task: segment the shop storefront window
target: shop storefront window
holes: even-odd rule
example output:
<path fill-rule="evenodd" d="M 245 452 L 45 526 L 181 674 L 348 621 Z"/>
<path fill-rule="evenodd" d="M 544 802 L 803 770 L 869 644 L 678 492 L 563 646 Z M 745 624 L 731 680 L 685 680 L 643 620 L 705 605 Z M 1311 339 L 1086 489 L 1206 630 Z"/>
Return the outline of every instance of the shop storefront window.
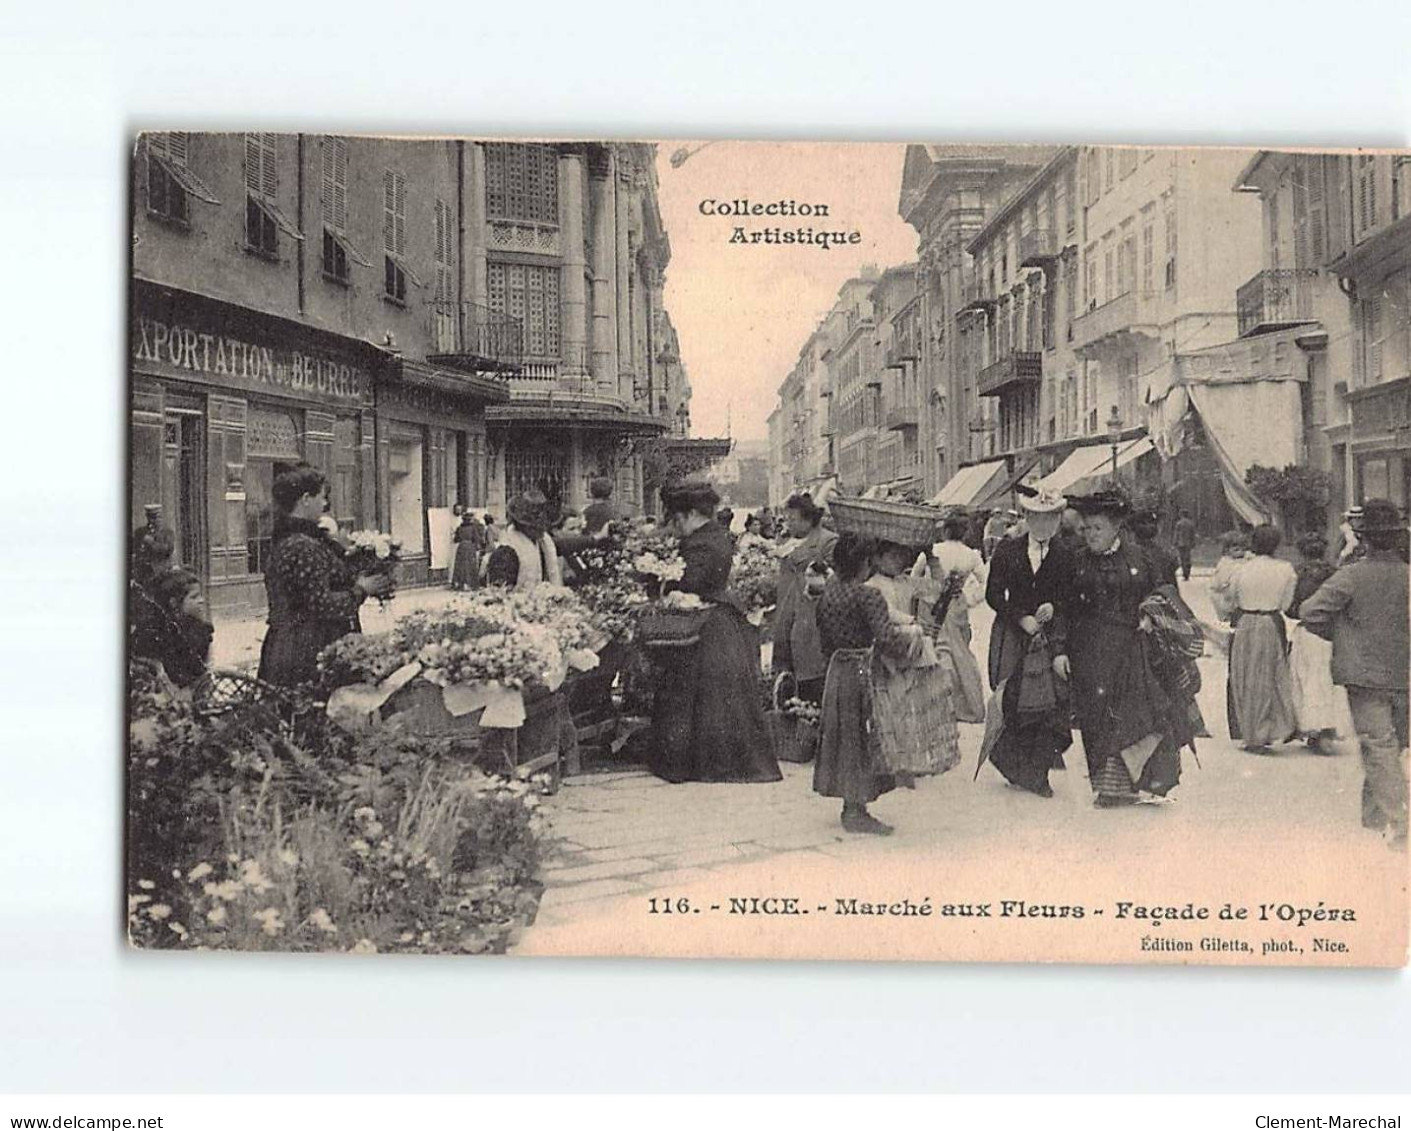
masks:
<path fill-rule="evenodd" d="M 519 450 L 506 453 L 506 484 L 507 498 L 512 499 L 530 490 L 540 490 L 551 500 L 562 500 L 567 498 L 568 458 L 566 453 L 552 450 Z"/>
<path fill-rule="evenodd" d="M 391 437 L 388 463 L 389 503 L 392 536 L 401 543 L 403 555 L 424 553 L 426 549 L 425 524 L 424 440 L 421 434 L 408 431 L 395 433 Z"/>
<path fill-rule="evenodd" d="M 300 425 L 291 413 L 250 408 L 247 420 L 245 485 L 245 516 L 248 568 L 251 573 L 263 574 L 267 569 L 272 547 L 275 512 L 272 495 L 272 488 L 275 477 L 299 462 L 302 457 L 299 445 Z"/>

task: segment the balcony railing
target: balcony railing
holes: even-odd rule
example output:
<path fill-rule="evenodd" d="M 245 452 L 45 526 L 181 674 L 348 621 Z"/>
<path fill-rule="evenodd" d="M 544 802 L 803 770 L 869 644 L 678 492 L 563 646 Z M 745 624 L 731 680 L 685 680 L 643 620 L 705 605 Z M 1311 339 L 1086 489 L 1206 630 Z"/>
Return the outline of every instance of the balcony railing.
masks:
<path fill-rule="evenodd" d="M 1309 269 L 1270 269 L 1258 273 L 1237 290 L 1238 333 L 1241 337 L 1269 330 L 1283 328 L 1315 320 L 1314 306 L 1317 271 Z"/>
<path fill-rule="evenodd" d="M 1134 291 L 1119 296 L 1099 306 L 1095 306 L 1074 320 L 1072 327 L 1074 347 L 1081 350 L 1102 340 L 1129 332 L 1154 334 L 1160 320 L 1159 313 L 1160 293 L 1155 291 Z"/>
<path fill-rule="evenodd" d="M 520 319 L 471 302 L 435 300 L 428 304 L 433 352 L 426 358 L 430 363 L 471 373 L 493 373 L 508 374 L 520 372 L 525 360 L 523 327 Z"/>
<path fill-rule="evenodd" d="M 1056 229 L 1032 229 L 1024 234 L 1019 240 L 1019 251 L 1020 267 L 1044 268 L 1060 257 L 1064 246 L 1062 238 Z"/>
<path fill-rule="evenodd" d="M 977 391 L 979 396 L 997 396 L 1012 386 L 1039 382 L 1042 378 L 1042 352 L 1013 351 L 1006 356 L 981 370 L 977 382 Z"/>
<path fill-rule="evenodd" d="M 886 429 L 890 431 L 900 431 L 918 428 L 918 411 L 914 405 L 896 405 L 888 409 L 885 414 L 884 419 Z"/>

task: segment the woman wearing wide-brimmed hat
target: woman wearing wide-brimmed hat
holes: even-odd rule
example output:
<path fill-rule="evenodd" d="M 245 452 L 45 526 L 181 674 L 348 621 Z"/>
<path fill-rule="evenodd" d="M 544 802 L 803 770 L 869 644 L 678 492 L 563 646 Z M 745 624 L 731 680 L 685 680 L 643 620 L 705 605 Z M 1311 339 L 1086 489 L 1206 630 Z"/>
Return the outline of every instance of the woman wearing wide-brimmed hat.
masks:
<path fill-rule="evenodd" d="M 1152 622 L 1141 606 L 1162 590 L 1160 568 L 1120 525 L 1131 507 L 1124 493 L 1111 489 L 1068 501 L 1084 515 L 1085 548 L 1077 555 L 1066 597 L 1059 604 L 1053 626 L 1056 674 L 1069 681 L 1097 807 L 1111 807 L 1164 798 L 1180 780 L 1180 747 L 1192 744 L 1197 730 L 1188 692 L 1160 674 Z"/>
<path fill-rule="evenodd" d="M 1067 683 L 1054 678 L 1053 667 L 1058 611 L 1072 591 L 1074 559 L 1070 549 L 1056 538 L 1067 502 L 1064 497 L 1041 489 L 1020 495 L 1027 531 L 1024 537 L 1004 540 L 993 552 L 985 597 L 996 614 L 989 649 L 989 676 L 993 692 L 982 753 L 1010 783 L 1042 797 L 1052 797 L 1048 771 L 1063 766 L 1062 754 L 1072 743 Z"/>
<path fill-rule="evenodd" d="M 489 558 L 486 573 L 487 584 L 508 586 L 521 591 L 529 591 L 542 583 L 562 586 L 563 580 L 557 549 L 548 532 L 551 522 L 549 503 L 542 492 L 531 489 L 512 500 L 507 508 L 507 524 Z"/>

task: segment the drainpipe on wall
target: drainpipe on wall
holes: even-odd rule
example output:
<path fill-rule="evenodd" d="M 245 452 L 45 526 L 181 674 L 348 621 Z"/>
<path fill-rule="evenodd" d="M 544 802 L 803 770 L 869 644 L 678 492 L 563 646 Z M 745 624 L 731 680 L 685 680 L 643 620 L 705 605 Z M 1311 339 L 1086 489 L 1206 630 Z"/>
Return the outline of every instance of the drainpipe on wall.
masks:
<path fill-rule="evenodd" d="M 297 309 L 302 316 L 305 312 L 305 246 L 307 242 L 307 234 L 305 227 L 305 134 L 300 133 L 296 135 L 296 225 L 300 233 L 304 233 L 304 239 L 296 241 Z"/>

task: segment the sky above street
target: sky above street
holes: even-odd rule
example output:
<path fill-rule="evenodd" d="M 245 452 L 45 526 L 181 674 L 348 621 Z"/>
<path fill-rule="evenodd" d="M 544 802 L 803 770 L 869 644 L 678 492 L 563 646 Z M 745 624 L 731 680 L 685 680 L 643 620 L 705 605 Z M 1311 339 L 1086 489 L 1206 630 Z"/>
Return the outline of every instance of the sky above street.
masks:
<path fill-rule="evenodd" d="M 840 285 L 870 263 L 882 268 L 914 259 L 917 235 L 897 214 L 904 145 L 879 143 L 701 142 L 662 141 L 658 145 L 659 201 L 673 255 L 666 274 L 665 303 L 679 334 L 682 356 L 693 387 L 692 426 L 697 436 L 725 435 L 728 420 L 734 438 L 766 438 L 767 417 L 804 341 L 831 306 Z M 859 232 L 860 242 L 833 247 L 729 242 L 738 225 L 748 234 L 769 229 Z M 738 198 L 765 205 L 785 201 L 828 206 L 828 216 L 703 215 L 702 201 L 731 206 Z M 683 146 L 695 151 L 678 169 L 671 168 L 670 156 Z"/>

